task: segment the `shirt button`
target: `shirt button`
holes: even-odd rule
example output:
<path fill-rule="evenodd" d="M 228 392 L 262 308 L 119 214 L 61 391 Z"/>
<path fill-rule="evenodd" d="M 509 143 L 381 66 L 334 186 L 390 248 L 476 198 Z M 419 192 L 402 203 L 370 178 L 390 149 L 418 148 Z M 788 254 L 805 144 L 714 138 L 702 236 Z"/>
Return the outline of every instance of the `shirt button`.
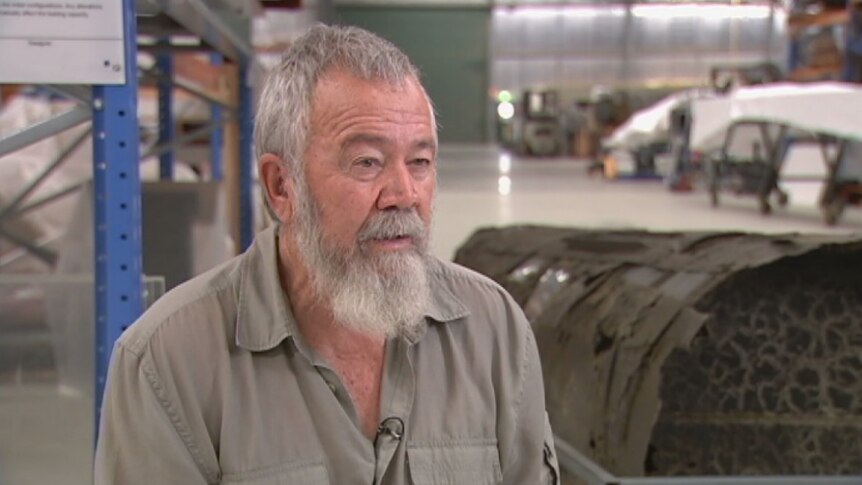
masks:
<path fill-rule="evenodd" d="M 329 382 L 327 382 L 327 385 L 333 394 L 337 393 L 337 391 L 336 387 L 333 383 Z"/>

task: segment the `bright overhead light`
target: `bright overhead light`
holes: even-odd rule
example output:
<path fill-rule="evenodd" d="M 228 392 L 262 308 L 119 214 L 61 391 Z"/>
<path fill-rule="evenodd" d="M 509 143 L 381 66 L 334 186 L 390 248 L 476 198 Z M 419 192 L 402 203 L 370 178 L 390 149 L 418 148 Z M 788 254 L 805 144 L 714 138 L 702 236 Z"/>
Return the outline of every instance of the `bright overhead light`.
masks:
<path fill-rule="evenodd" d="M 593 6 L 589 5 L 585 6 L 579 6 L 572 5 L 562 7 L 562 14 L 566 17 L 573 18 L 590 19 L 602 16 L 621 16 L 625 14 L 625 8 L 616 6 Z"/>
<path fill-rule="evenodd" d="M 624 15 L 626 11 L 624 7 L 605 5 L 541 5 L 539 6 L 520 6 L 516 7 L 508 6 L 507 7 L 499 6 L 495 8 L 493 13 L 495 16 L 508 17 L 525 17 L 533 20 L 554 18 L 561 16 L 569 18 L 577 18 L 590 19 L 602 16 L 620 16 Z"/>
<path fill-rule="evenodd" d="M 766 5 L 738 5 L 716 4 L 640 4 L 632 6 L 631 11 L 634 17 L 649 19 L 668 19 L 691 18 L 718 19 L 765 19 L 770 17 L 770 7 Z"/>
<path fill-rule="evenodd" d="M 511 192 L 511 181 L 510 177 L 504 175 L 504 176 L 499 177 L 498 182 L 498 193 L 501 195 L 509 195 Z"/>
<path fill-rule="evenodd" d="M 501 119 L 505 120 L 509 120 L 513 117 L 515 112 L 514 105 L 510 102 L 503 102 L 498 105 L 497 110 L 498 115 Z"/>
<path fill-rule="evenodd" d="M 499 155 L 498 165 L 500 174 L 508 174 L 511 169 L 511 154 L 504 152 Z"/>
<path fill-rule="evenodd" d="M 553 18 L 561 14 L 561 9 L 551 6 L 526 6 L 517 8 L 512 12 L 519 17 L 526 17 L 535 20 Z"/>

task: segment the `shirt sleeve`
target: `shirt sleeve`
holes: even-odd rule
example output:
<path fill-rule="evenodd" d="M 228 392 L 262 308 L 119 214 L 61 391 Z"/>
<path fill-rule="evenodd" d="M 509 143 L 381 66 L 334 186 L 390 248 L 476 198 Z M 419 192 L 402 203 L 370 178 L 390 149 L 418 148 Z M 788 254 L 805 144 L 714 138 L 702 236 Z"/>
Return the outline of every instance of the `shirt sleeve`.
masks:
<path fill-rule="evenodd" d="M 524 322 L 527 326 L 525 352 L 525 361 L 521 390 L 512 442 L 509 447 L 504 474 L 503 483 L 509 485 L 532 483 L 558 485 L 560 475 L 552 433 L 545 408 L 543 379 L 537 347 L 528 323 Z"/>
<path fill-rule="evenodd" d="M 206 472 L 201 460 L 193 454 L 194 444 L 189 434 L 184 428 L 174 406 L 166 395 L 165 387 L 145 356 L 138 355 L 118 343 L 112 356 L 102 408 L 95 462 L 94 481 L 96 485 L 121 484 L 125 485 L 146 484 L 200 484 L 215 483 L 218 479 L 216 471 Z"/>

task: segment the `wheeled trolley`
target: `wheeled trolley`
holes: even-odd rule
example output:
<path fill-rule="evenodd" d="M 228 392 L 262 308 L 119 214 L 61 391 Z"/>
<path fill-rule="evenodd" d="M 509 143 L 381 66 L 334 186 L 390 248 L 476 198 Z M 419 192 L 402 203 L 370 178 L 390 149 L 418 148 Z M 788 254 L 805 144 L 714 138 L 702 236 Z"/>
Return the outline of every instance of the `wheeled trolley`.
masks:
<path fill-rule="evenodd" d="M 729 192 L 738 195 L 752 195 L 758 198 L 760 213 L 767 214 L 772 211 L 771 197 L 781 206 L 785 206 L 789 199 L 788 194 L 778 186 L 781 167 L 789 145 L 786 127 L 773 125 L 762 122 L 745 122 L 734 125 L 728 130 L 722 147 L 706 158 L 706 173 L 707 185 L 713 207 L 719 206 L 720 200 L 720 192 Z"/>

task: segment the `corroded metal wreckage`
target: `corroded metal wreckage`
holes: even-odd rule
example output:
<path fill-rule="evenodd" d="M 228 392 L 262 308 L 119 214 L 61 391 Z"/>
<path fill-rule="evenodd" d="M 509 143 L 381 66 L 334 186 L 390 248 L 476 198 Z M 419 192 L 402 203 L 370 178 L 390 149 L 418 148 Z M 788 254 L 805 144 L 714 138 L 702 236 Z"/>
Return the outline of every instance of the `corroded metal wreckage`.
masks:
<path fill-rule="evenodd" d="M 658 233 L 627 231 L 598 231 L 522 226 L 477 231 L 458 251 L 455 260 L 493 278 L 511 292 L 532 321 L 541 355 L 550 415 L 556 434 L 617 476 L 862 474 L 862 236 L 765 235 L 736 233 Z"/>

